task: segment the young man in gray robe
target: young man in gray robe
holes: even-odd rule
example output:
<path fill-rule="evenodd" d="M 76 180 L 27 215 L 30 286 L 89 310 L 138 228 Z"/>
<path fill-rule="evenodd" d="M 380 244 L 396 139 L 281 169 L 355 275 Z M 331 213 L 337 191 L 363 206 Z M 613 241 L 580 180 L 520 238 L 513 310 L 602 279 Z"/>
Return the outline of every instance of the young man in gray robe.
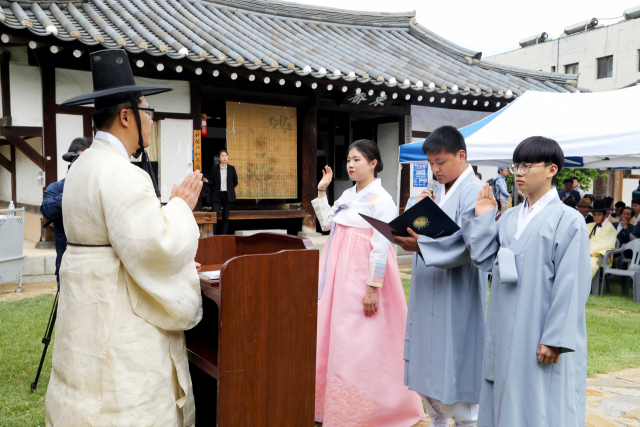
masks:
<path fill-rule="evenodd" d="M 490 188 L 486 184 L 478 195 L 475 211 L 463 214 L 462 233 L 473 260 L 480 268 L 493 273 L 488 318 L 478 427 L 585 427 L 587 348 L 585 307 L 591 287 L 589 239 L 584 220 L 576 210 L 562 203 L 552 182 L 563 166 L 564 158 L 561 148 L 555 141 L 541 137 L 532 137 L 523 141 L 515 150 L 511 167 L 518 187 L 529 195 L 522 205 L 503 214 L 497 223 L 494 219 L 496 203 Z"/>
<path fill-rule="evenodd" d="M 483 354 L 487 285 L 487 274 L 479 271 L 473 263 L 461 234 L 435 239 L 417 235 L 409 229 L 411 236 L 406 238 L 396 236 L 396 242 L 406 250 L 417 252 L 414 256 L 405 340 L 405 384 L 422 396 L 433 427 L 448 427 L 450 418 L 454 419 L 456 427 L 470 427 L 476 424 L 481 382 L 482 352 Z M 453 127 L 445 126 L 435 130 L 424 142 L 423 150 L 428 156 L 429 166 L 439 182 L 434 195 L 427 190 L 417 198 L 431 197 L 450 218 L 460 225 L 460 214 L 474 208 L 478 192 L 483 185 L 466 162 L 466 146 L 463 136 Z"/>

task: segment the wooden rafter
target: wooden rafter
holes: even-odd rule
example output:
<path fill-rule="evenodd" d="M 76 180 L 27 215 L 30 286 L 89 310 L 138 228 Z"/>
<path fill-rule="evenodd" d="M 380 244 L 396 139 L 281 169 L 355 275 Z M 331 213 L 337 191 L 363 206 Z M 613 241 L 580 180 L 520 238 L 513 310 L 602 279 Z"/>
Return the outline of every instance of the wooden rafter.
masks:
<path fill-rule="evenodd" d="M 0 154 L 0 166 L 4 167 L 7 171 L 11 172 L 12 170 L 12 161 L 6 158 L 4 155 Z"/>
<path fill-rule="evenodd" d="M 43 156 L 41 155 L 33 148 L 22 138 L 17 136 L 6 136 L 6 139 L 39 167 L 44 170 L 45 166 L 45 161 Z"/>

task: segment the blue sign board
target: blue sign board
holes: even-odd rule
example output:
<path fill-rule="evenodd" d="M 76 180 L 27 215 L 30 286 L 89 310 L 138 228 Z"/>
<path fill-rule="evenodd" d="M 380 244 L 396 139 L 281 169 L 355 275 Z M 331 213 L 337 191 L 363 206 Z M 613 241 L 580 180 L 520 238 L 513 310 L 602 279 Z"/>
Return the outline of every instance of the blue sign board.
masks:
<path fill-rule="evenodd" d="M 413 187 L 427 187 L 428 181 L 428 165 L 425 163 L 413 163 Z"/>

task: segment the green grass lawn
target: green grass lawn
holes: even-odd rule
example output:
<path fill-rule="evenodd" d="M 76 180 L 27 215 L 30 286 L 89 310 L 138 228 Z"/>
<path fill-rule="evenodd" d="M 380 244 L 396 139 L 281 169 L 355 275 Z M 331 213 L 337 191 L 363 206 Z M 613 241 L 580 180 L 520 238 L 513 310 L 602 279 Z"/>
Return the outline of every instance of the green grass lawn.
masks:
<path fill-rule="evenodd" d="M 44 427 L 45 422 L 44 405 L 44 398 L 51 370 L 51 357 L 52 347 L 50 347 L 38 388 L 33 394 L 30 390 L 30 383 L 33 381 L 43 348 L 41 341 L 53 301 L 53 295 L 45 295 L 40 297 L 8 302 L 0 302 L 0 427 Z M 621 287 L 614 281 L 611 286 L 612 294 L 607 294 L 602 298 L 591 296 L 586 306 L 588 337 L 588 376 L 640 366 L 640 304 L 634 304 L 631 297 L 621 297 Z M 410 279 L 402 279 L 405 295 L 409 296 Z"/>

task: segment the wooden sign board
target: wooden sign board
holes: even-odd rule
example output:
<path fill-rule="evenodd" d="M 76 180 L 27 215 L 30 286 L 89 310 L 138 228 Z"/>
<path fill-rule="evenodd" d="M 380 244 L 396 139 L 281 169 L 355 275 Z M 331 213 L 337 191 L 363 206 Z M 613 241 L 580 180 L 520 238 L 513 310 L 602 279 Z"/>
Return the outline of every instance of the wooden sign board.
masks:
<path fill-rule="evenodd" d="M 193 149 L 193 154 L 194 158 L 193 165 L 194 171 L 198 170 L 202 171 L 202 167 L 201 144 L 201 130 L 194 130 Z"/>

